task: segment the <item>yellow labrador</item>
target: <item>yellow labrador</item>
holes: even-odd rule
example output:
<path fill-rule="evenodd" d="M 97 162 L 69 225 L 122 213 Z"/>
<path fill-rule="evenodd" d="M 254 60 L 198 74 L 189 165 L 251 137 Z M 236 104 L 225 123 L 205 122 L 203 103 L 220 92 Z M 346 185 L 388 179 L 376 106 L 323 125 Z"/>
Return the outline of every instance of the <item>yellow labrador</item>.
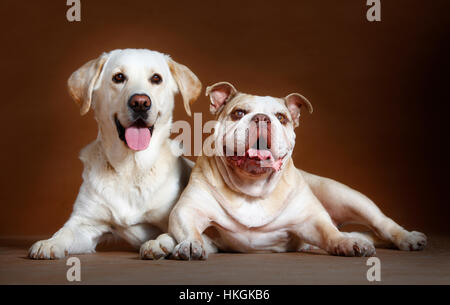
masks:
<path fill-rule="evenodd" d="M 36 259 L 50 259 L 61 258 L 69 254 L 94 252 L 97 244 L 105 233 L 114 233 L 138 248 L 142 243 L 167 231 L 169 213 L 187 183 L 192 165 L 189 161 L 173 153 L 169 137 L 171 128 L 175 94 L 180 91 L 183 98 L 186 111 L 190 116 L 190 104 L 196 100 L 201 91 L 201 84 L 197 77 L 185 66 L 174 61 L 167 55 L 144 49 L 126 49 L 108 52 L 95 59 L 88 62 L 72 74 L 68 81 L 69 92 L 73 98 L 81 107 L 81 115 L 87 113 L 89 109 L 93 108 L 99 129 L 97 139 L 81 151 L 80 158 L 84 164 L 83 181 L 70 218 L 50 239 L 36 242 L 29 250 L 29 257 Z"/>
<path fill-rule="evenodd" d="M 140 256 L 160 258 L 171 250 L 175 259 L 205 259 L 207 255 L 218 250 L 245 252 L 271 251 L 275 252 L 298 251 L 318 247 L 333 255 L 354 256 L 372 256 L 375 252 L 375 246 L 395 246 L 402 250 L 422 250 L 426 243 L 426 236 L 418 232 L 409 232 L 384 215 L 372 201 L 362 194 L 336 181 L 310 174 L 296 168 L 291 158 L 295 143 L 294 129 L 299 123 L 301 106 L 312 112 L 312 105 L 301 94 L 293 93 L 284 98 L 264 97 L 240 93 L 230 83 L 222 82 L 206 88 L 211 100 L 210 110 L 218 117 L 213 140 L 214 146 L 211 154 L 199 157 L 192 172 L 189 183 L 171 213 L 169 220 L 169 232 L 148 243 L 148 251 Z M 345 233 L 338 230 L 339 226 L 349 222 L 363 224 L 369 227 L 374 233 Z"/>

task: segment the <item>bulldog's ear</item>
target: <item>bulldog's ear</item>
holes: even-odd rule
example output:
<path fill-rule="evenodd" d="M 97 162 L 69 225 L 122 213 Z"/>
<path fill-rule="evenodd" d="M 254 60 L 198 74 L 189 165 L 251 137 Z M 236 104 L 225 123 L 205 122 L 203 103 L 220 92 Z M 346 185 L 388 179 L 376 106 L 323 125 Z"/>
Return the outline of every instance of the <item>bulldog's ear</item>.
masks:
<path fill-rule="evenodd" d="M 196 101 L 199 96 L 201 92 L 202 84 L 198 78 L 190 69 L 183 65 L 176 62 L 170 58 L 168 58 L 168 64 L 171 72 L 177 84 L 179 90 L 182 96 L 185 109 L 187 114 L 191 116 L 190 106 Z"/>
<path fill-rule="evenodd" d="M 102 72 L 106 62 L 110 55 L 104 52 L 101 56 L 96 59 L 90 61 L 85 64 L 77 70 L 71 74 L 67 82 L 68 86 L 69 93 L 71 96 L 80 107 L 80 114 L 83 115 L 89 111 L 91 104 L 93 92 L 97 84 L 101 78 Z"/>
<path fill-rule="evenodd" d="M 206 96 L 210 95 L 209 96 L 211 101 L 210 107 L 210 111 L 212 114 L 216 114 L 220 112 L 223 108 L 225 104 L 235 96 L 238 92 L 233 85 L 227 82 L 219 82 L 206 88 Z"/>
<path fill-rule="evenodd" d="M 313 107 L 311 103 L 302 95 L 297 93 L 292 93 L 285 97 L 284 100 L 294 122 L 294 127 L 297 127 L 299 125 L 300 113 L 301 106 L 306 106 L 307 110 L 308 108 L 309 113 L 313 113 Z"/>

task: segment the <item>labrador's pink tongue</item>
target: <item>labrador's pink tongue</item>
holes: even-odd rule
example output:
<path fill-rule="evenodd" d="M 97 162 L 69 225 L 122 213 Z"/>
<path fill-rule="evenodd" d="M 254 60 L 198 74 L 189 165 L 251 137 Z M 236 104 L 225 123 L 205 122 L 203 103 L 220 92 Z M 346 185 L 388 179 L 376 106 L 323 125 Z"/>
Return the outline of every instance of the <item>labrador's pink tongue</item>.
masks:
<path fill-rule="evenodd" d="M 131 127 L 126 128 L 125 132 L 125 136 L 126 142 L 129 148 L 136 151 L 145 150 L 148 146 L 151 138 L 151 134 L 149 129 L 146 127 L 129 126 Z"/>

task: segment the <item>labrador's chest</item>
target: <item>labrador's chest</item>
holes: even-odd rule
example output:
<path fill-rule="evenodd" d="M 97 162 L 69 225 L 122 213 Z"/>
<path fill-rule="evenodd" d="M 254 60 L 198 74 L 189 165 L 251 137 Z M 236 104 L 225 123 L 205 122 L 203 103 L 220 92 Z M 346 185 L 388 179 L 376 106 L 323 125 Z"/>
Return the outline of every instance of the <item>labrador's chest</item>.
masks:
<path fill-rule="evenodd" d="M 102 191 L 103 200 L 111 213 L 111 220 L 118 225 L 125 226 L 130 226 L 135 224 L 144 222 L 144 215 L 152 209 L 154 201 L 152 197 L 153 191 L 150 185 L 146 186 L 142 185 L 137 185 L 122 182 L 122 183 L 115 184 L 105 188 L 103 193 Z"/>
<path fill-rule="evenodd" d="M 158 224 L 167 222 L 168 215 L 175 202 L 178 197 L 181 190 L 180 184 L 171 177 L 167 177 L 156 179 L 151 175 L 132 176 L 130 175 L 118 175 L 110 174 L 94 181 L 89 180 L 89 185 L 96 197 L 96 201 L 102 206 L 105 220 L 117 226 L 126 227 L 142 223 L 153 223 Z"/>

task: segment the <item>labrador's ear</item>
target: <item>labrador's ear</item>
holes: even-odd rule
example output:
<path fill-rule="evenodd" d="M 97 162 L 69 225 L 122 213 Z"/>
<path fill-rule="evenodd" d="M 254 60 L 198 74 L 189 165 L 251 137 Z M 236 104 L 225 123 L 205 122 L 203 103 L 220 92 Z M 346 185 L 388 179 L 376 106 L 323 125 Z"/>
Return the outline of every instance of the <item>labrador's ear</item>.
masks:
<path fill-rule="evenodd" d="M 223 109 L 224 105 L 234 97 L 238 92 L 232 84 L 227 82 L 219 82 L 206 88 L 206 96 L 210 95 L 209 96 L 211 101 L 210 108 L 210 112 L 213 114 L 217 114 Z"/>
<path fill-rule="evenodd" d="M 294 127 L 295 127 L 299 126 L 300 112 L 301 106 L 306 106 L 307 110 L 308 108 L 309 113 L 313 113 L 313 107 L 311 103 L 302 95 L 298 93 L 293 93 L 291 94 L 290 94 L 284 98 L 285 102 L 286 105 L 290 113 L 294 123 Z"/>
<path fill-rule="evenodd" d="M 93 92 L 97 84 L 101 78 L 102 72 L 106 62 L 109 57 L 108 53 L 104 53 L 96 59 L 90 61 L 85 64 L 77 70 L 69 77 L 68 82 L 68 89 L 70 94 L 75 101 L 80 107 L 80 114 L 83 115 L 89 111 L 91 104 Z"/>
<path fill-rule="evenodd" d="M 190 69 L 183 65 L 176 62 L 170 58 L 168 58 L 168 65 L 173 76 L 177 84 L 179 90 L 182 96 L 185 109 L 187 114 L 191 116 L 190 106 L 196 101 L 199 96 L 201 92 L 202 84 L 198 78 Z"/>

